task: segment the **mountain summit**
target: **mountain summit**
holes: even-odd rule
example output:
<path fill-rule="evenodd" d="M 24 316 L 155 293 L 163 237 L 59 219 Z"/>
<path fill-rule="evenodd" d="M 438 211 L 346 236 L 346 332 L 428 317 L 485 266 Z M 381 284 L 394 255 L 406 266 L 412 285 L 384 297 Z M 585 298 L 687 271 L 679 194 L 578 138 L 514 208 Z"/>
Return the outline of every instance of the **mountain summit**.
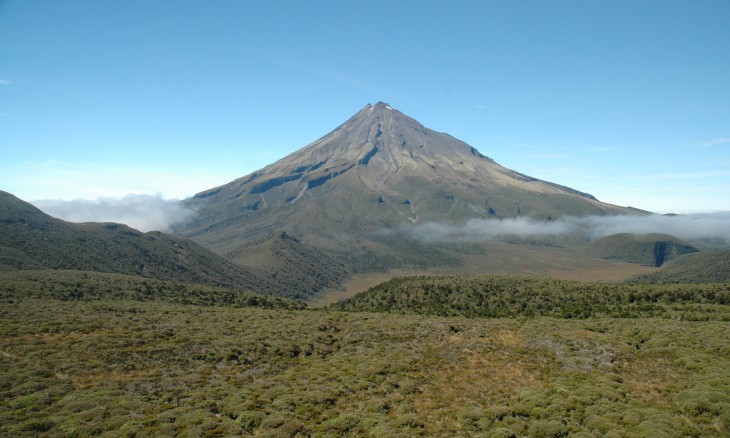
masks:
<path fill-rule="evenodd" d="M 556 184 L 536 179 L 503 167 L 471 146 L 449 135 L 431 130 L 386 103 L 381 102 L 367 105 L 331 132 L 301 149 L 262 169 L 219 187 L 205 191 L 186 201 L 199 212 L 195 220 L 181 232 L 222 255 L 239 254 L 246 245 L 262 241 L 284 230 L 304 243 L 335 254 L 350 253 L 357 248 L 372 255 L 382 255 L 382 245 L 389 246 L 388 258 L 398 259 L 401 249 L 393 246 L 394 238 L 383 241 L 383 230 L 407 227 L 429 222 L 460 224 L 472 218 L 512 218 L 521 216 L 547 220 L 564 216 L 627 214 L 632 210 L 600 202 L 590 195 Z"/>

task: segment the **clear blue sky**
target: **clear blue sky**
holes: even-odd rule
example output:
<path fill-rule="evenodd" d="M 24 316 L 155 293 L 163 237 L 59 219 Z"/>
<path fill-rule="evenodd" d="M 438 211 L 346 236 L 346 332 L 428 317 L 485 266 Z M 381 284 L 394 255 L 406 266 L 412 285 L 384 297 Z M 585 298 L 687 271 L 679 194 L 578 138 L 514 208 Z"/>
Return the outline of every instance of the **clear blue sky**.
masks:
<path fill-rule="evenodd" d="M 666 1 L 326 1 L 0 0 L 0 188 L 27 200 L 119 197 L 128 194 L 159 194 L 167 198 L 181 198 L 250 173 L 318 139 L 370 102 L 385 101 L 428 127 L 460 138 L 508 168 L 591 193 L 604 201 L 659 211 L 730 210 L 730 0 Z"/>

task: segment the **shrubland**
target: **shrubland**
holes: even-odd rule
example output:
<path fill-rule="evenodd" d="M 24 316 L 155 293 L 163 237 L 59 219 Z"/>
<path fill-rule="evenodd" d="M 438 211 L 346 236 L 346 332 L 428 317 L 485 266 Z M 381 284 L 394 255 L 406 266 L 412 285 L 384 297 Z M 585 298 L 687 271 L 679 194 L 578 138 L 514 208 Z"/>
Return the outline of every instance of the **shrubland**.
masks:
<path fill-rule="evenodd" d="M 246 306 L 241 303 L 183 301 L 174 295 L 150 299 L 125 289 L 123 278 L 93 279 L 96 293 L 39 295 L 21 281 L 3 273 L 0 292 L 0 436 L 485 436 L 506 437 L 617 436 L 727 436 L 730 432 L 730 308 L 717 298 L 685 298 L 665 302 L 660 288 L 634 289 L 634 302 L 660 303 L 665 312 L 639 311 L 629 301 L 616 303 L 616 312 L 593 312 L 578 317 L 536 312 L 489 318 L 454 313 L 444 316 L 398 307 L 389 312 L 296 309 L 289 306 Z M 554 291 L 553 304 L 567 300 L 560 283 L 494 277 L 491 281 L 547 299 L 549 290 Z M 698 290 L 728 291 L 725 285 L 702 286 Z M 42 288 L 60 287 L 46 276 Z M 524 300 L 515 294 L 517 308 Z"/>

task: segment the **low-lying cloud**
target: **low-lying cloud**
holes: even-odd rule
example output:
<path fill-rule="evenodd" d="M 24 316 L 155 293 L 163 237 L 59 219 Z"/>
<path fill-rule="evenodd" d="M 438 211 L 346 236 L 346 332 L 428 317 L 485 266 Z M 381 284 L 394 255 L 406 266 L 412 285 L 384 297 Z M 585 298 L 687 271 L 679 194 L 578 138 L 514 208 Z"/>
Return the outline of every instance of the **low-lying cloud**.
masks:
<path fill-rule="evenodd" d="M 430 242 L 441 241 L 464 241 L 487 240 L 510 236 L 529 237 L 556 237 L 570 234 L 580 236 L 587 239 L 595 239 L 621 233 L 627 233 L 643 235 L 653 233 L 669 234 L 684 240 L 719 239 L 730 244 L 730 212 L 691 214 L 672 216 L 659 215 L 639 216 L 604 216 L 568 217 L 552 221 L 541 221 L 525 218 L 501 219 L 472 219 L 461 225 L 451 225 L 432 222 L 398 230 L 417 239 Z"/>
<path fill-rule="evenodd" d="M 74 200 L 70 201 L 58 200 L 45 200 L 33 201 L 32 204 L 51 216 L 71 222 L 112 222 L 121 223 L 144 232 L 153 231 L 169 231 L 173 225 L 183 222 L 193 216 L 194 212 L 186 207 L 178 200 L 165 200 L 159 195 L 140 195 L 128 195 L 122 198 L 102 198 L 95 200 Z"/>

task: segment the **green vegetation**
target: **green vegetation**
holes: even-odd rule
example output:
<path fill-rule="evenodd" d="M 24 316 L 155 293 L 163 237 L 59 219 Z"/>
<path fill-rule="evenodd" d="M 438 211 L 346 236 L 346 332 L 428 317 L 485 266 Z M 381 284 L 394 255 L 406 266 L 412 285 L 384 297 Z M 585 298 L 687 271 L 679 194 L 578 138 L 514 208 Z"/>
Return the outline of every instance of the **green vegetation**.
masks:
<path fill-rule="evenodd" d="M 567 436 L 580 432 L 585 436 L 726 436 L 730 430 L 730 322 L 691 322 L 653 318 L 568 320 L 545 318 L 521 319 L 472 319 L 380 314 L 211 307 L 120 300 L 70 301 L 30 299 L 3 299 L 0 323 L 0 434 L 7 436 L 175 436 L 435 436 Z M 729 316 L 725 306 L 712 310 Z"/>
<path fill-rule="evenodd" d="M 414 278 L 395 280 L 362 295 L 371 298 L 379 291 L 398 290 L 406 297 L 389 310 L 396 312 L 428 312 L 428 306 L 414 304 L 431 296 L 417 293 L 415 285 L 441 287 L 454 313 L 460 296 L 490 301 L 491 292 L 475 296 L 477 284 L 505 299 L 507 309 L 523 309 L 510 318 L 482 318 L 386 313 L 297 310 L 298 303 L 229 290 L 109 274 L 49 271 L 0 274 L 0 436 L 377 436 L 481 436 L 510 437 L 615 436 L 727 436 L 730 432 L 730 307 L 726 304 L 730 285 L 598 285 L 512 277 Z M 558 304 L 600 287 L 582 304 L 590 313 L 559 318 L 547 317 L 567 308 Z M 531 293 L 540 305 L 523 307 L 524 297 Z M 601 293 L 610 298 L 591 306 Z"/>
<path fill-rule="evenodd" d="M 730 284 L 674 285 L 637 285 L 593 283 L 524 277 L 500 276 L 472 276 L 466 277 L 441 276 L 437 277 L 409 277 L 397 278 L 379 285 L 340 303 L 333 304 L 331 308 L 336 310 L 403 313 L 450 316 L 511 318 L 545 316 L 563 318 L 587 318 L 601 316 L 628 318 L 643 317 L 659 317 L 684 319 L 707 318 L 726 318 L 726 313 L 708 313 L 702 310 L 707 305 L 730 304 Z"/>

